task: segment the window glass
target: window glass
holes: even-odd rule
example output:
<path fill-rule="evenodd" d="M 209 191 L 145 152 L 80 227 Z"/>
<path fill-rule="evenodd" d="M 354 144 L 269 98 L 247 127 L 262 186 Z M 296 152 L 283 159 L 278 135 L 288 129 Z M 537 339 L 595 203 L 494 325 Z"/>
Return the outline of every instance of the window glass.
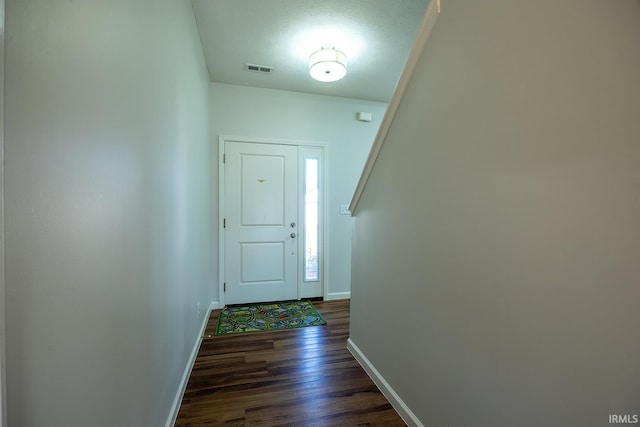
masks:
<path fill-rule="evenodd" d="M 319 281 L 319 179 L 319 158 L 315 157 L 305 157 L 304 162 L 304 215 L 305 219 L 304 224 L 304 281 Z"/>

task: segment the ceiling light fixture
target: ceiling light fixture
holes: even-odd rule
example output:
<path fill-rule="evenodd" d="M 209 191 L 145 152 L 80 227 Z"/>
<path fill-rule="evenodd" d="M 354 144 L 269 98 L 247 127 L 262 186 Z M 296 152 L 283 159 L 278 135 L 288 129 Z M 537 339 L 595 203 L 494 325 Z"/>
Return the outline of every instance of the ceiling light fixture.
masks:
<path fill-rule="evenodd" d="M 323 82 L 332 82 L 342 79 L 346 74 L 347 68 L 346 57 L 344 53 L 332 47 L 324 48 L 313 53 L 309 59 L 309 73 L 313 79 Z"/>

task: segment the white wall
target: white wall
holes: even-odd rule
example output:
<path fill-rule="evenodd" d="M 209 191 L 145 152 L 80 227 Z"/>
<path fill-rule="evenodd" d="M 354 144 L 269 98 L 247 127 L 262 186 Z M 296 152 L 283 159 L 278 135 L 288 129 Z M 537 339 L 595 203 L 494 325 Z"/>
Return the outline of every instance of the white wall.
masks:
<path fill-rule="evenodd" d="M 325 143 L 327 147 L 325 155 L 328 167 L 328 229 L 329 265 L 326 284 L 329 298 L 348 297 L 350 290 L 351 217 L 339 214 L 339 205 L 349 203 L 387 105 L 383 103 L 282 91 L 213 83 L 211 87 L 212 111 L 212 129 L 213 145 L 216 149 L 212 159 L 212 175 L 217 182 L 217 136 L 228 135 L 314 143 Z M 213 189 L 213 223 L 218 224 L 217 185 Z M 356 113 L 361 111 L 371 112 L 373 119 L 368 123 L 356 121 Z M 218 239 L 217 228 L 214 232 L 214 242 Z"/>
<path fill-rule="evenodd" d="M 354 226 L 351 339 L 425 426 L 608 426 L 608 414 L 640 414 L 640 342 L 638 338 L 640 287 L 640 119 L 640 2 L 633 0 L 609 1 L 581 0 L 523 2 L 508 0 L 446 0 L 424 55 L 409 86 L 356 211 Z"/>
<path fill-rule="evenodd" d="M 6 344 L 5 309 L 5 290 L 4 249 L 4 209 L 3 205 L 4 197 L 4 59 L 5 55 L 4 44 L 4 21 L 5 15 L 4 0 L 0 0 L 0 427 L 7 425 L 6 410 L 6 353 L 5 348 Z"/>
<path fill-rule="evenodd" d="M 6 6 L 6 73 L 5 182 L 8 418 L 10 426 L 161 426 L 166 422 L 211 298 L 209 219 L 209 115 L 208 78 L 190 2 L 167 0 L 107 1 L 9 0 Z"/>

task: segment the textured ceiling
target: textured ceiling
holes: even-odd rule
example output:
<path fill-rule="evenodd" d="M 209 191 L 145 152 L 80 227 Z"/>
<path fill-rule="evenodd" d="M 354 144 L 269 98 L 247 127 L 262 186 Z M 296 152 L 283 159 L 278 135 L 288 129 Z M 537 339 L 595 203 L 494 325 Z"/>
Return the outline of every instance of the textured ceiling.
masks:
<path fill-rule="evenodd" d="M 392 94 L 412 45 L 429 0 L 192 0 L 193 6 L 211 80 L 216 82 L 388 102 Z M 331 83 L 316 82 L 308 75 L 308 59 L 311 52 L 331 44 L 347 55 L 348 71 L 344 79 Z M 243 70 L 246 63 L 274 67 L 274 72 L 266 75 Z"/>

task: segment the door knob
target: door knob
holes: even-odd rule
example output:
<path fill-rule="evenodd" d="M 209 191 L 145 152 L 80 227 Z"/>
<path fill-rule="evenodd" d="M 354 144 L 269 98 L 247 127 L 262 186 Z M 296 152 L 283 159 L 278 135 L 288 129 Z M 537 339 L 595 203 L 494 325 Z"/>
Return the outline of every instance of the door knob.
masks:
<path fill-rule="evenodd" d="M 293 233 L 291 233 L 290 236 L 291 238 L 295 238 L 297 236 L 295 232 Z"/>

